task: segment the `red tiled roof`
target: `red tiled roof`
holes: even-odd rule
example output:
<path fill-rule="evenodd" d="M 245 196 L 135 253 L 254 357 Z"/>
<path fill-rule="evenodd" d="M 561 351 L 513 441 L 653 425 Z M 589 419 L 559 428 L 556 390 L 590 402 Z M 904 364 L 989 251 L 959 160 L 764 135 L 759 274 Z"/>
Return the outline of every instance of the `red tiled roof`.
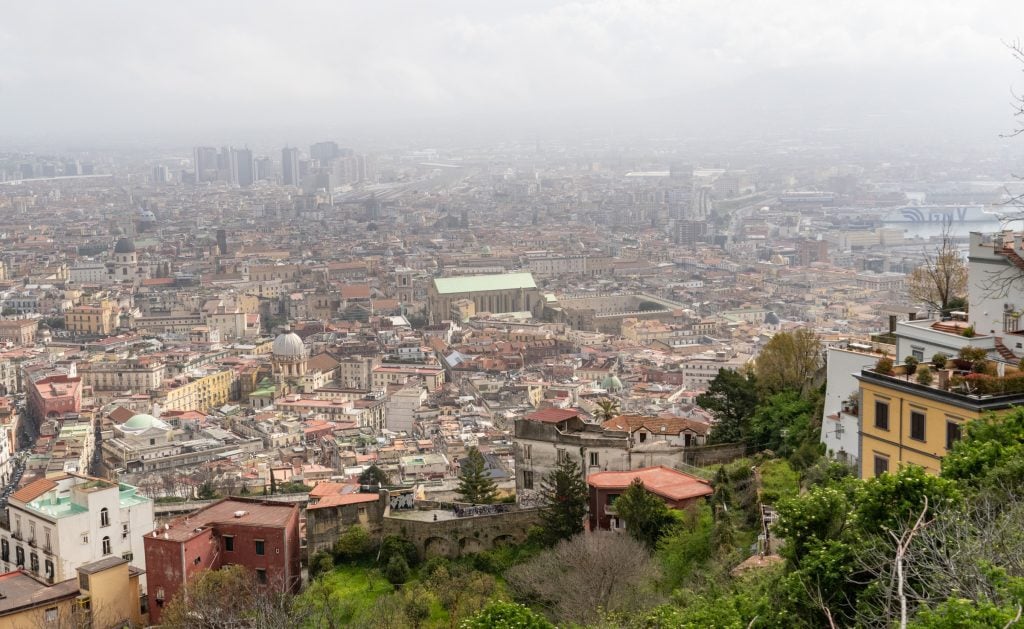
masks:
<path fill-rule="evenodd" d="M 526 420 L 537 421 L 545 423 L 558 423 L 570 419 L 580 417 L 580 412 L 575 410 L 553 408 L 549 408 L 536 411 L 526 416 Z"/>
<path fill-rule="evenodd" d="M 28 503 L 49 491 L 57 487 L 57 483 L 53 479 L 47 478 L 43 478 L 38 480 L 31 482 L 12 494 L 10 497 L 24 503 Z"/>
<path fill-rule="evenodd" d="M 365 503 L 376 502 L 381 497 L 377 494 L 371 493 L 354 493 L 350 494 L 339 494 L 329 495 L 322 498 L 315 504 L 311 504 L 307 506 L 307 510 L 314 509 Z"/>
<path fill-rule="evenodd" d="M 651 493 L 673 500 L 682 500 L 709 495 L 714 492 L 707 482 L 679 471 L 663 466 L 656 466 L 629 471 L 613 472 L 600 472 L 590 475 L 587 480 L 588 484 L 599 489 L 626 489 L 637 477 L 643 482 L 645 489 Z"/>

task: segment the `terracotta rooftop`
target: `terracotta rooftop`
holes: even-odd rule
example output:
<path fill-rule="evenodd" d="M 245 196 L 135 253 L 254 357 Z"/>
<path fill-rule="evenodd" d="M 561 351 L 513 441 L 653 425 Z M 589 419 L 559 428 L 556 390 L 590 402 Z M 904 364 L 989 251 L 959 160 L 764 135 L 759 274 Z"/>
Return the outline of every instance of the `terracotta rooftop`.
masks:
<path fill-rule="evenodd" d="M 544 423 L 559 423 L 566 420 L 580 417 L 580 412 L 576 410 L 553 408 L 549 408 L 536 411 L 526 416 L 527 420 L 543 422 Z"/>
<path fill-rule="evenodd" d="M 649 492 L 671 500 L 682 500 L 709 495 L 714 492 L 707 482 L 679 471 L 663 466 L 657 466 L 628 471 L 614 472 L 610 471 L 591 474 L 587 479 L 588 484 L 599 489 L 625 489 L 638 477 L 644 484 L 645 489 Z"/>
<path fill-rule="evenodd" d="M 234 525 L 243 525 L 285 527 L 294 513 L 298 510 L 298 505 L 289 503 L 277 503 L 255 499 L 225 498 L 187 516 L 177 518 L 169 523 L 167 528 L 156 528 L 157 536 L 163 538 L 165 533 L 167 538 L 176 541 L 184 541 L 193 537 L 199 533 L 198 529 L 204 529 L 222 523 L 230 523 Z M 235 518 L 235 512 L 245 512 L 241 517 Z M 146 534 L 152 536 L 154 531 Z"/>
<path fill-rule="evenodd" d="M 676 435 L 687 430 L 699 434 L 707 434 L 710 430 L 710 425 L 705 423 L 682 418 L 632 415 L 619 415 L 602 423 L 602 427 L 606 429 L 621 430 L 632 432 L 644 428 L 653 433 L 660 434 L 671 434 Z"/>
<path fill-rule="evenodd" d="M 307 506 L 307 510 L 312 509 L 324 508 L 347 505 L 376 502 L 380 498 L 379 494 L 371 493 L 349 493 L 347 494 L 339 494 L 329 495 L 322 498 L 315 504 L 311 504 Z"/>
<path fill-rule="evenodd" d="M 54 479 L 44 478 L 38 480 L 31 482 L 12 494 L 11 498 L 24 503 L 28 503 L 58 486 Z M 67 476 L 63 476 L 56 479 L 58 480 Z"/>

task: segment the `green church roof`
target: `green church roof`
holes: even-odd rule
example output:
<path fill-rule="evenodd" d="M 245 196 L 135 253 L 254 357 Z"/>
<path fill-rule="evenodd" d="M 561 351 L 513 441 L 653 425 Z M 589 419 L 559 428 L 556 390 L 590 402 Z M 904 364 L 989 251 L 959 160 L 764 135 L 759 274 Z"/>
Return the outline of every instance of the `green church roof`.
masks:
<path fill-rule="evenodd" d="M 521 273 L 512 273 L 488 275 L 463 276 L 439 278 L 434 279 L 434 286 L 439 294 L 457 294 L 461 293 L 518 289 L 535 289 L 536 285 L 532 273 L 525 272 Z"/>

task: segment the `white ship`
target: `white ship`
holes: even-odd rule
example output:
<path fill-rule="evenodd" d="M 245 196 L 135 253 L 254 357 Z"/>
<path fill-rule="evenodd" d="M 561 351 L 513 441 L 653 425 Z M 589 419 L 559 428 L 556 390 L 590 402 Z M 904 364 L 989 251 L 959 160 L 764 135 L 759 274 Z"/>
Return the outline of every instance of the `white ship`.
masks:
<path fill-rule="evenodd" d="M 904 207 L 892 210 L 883 217 L 883 223 L 890 224 L 910 223 L 915 224 L 949 224 L 972 223 L 994 223 L 1007 218 L 1016 218 L 1021 214 L 1017 208 L 989 208 L 983 205 L 918 205 Z"/>

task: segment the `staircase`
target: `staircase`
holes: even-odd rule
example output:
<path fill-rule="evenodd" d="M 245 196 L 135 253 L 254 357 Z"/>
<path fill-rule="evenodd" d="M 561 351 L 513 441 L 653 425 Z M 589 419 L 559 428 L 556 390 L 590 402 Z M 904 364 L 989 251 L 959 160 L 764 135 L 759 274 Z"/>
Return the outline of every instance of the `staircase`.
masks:
<path fill-rule="evenodd" d="M 1019 269 L 1024 270 L 1024 259 L 1012 248 L 1003 247 L 999 252 L 1003 255 L 1013 264 Z"/>
<path fill-rule="evenodd" d="M 1018 359 L 1014 353 L 1003 342 L 1001 337 L 996 337 L 995 342 L 995 349 L 1004 360 L 1011 361 L 1017 361 Z"/>

